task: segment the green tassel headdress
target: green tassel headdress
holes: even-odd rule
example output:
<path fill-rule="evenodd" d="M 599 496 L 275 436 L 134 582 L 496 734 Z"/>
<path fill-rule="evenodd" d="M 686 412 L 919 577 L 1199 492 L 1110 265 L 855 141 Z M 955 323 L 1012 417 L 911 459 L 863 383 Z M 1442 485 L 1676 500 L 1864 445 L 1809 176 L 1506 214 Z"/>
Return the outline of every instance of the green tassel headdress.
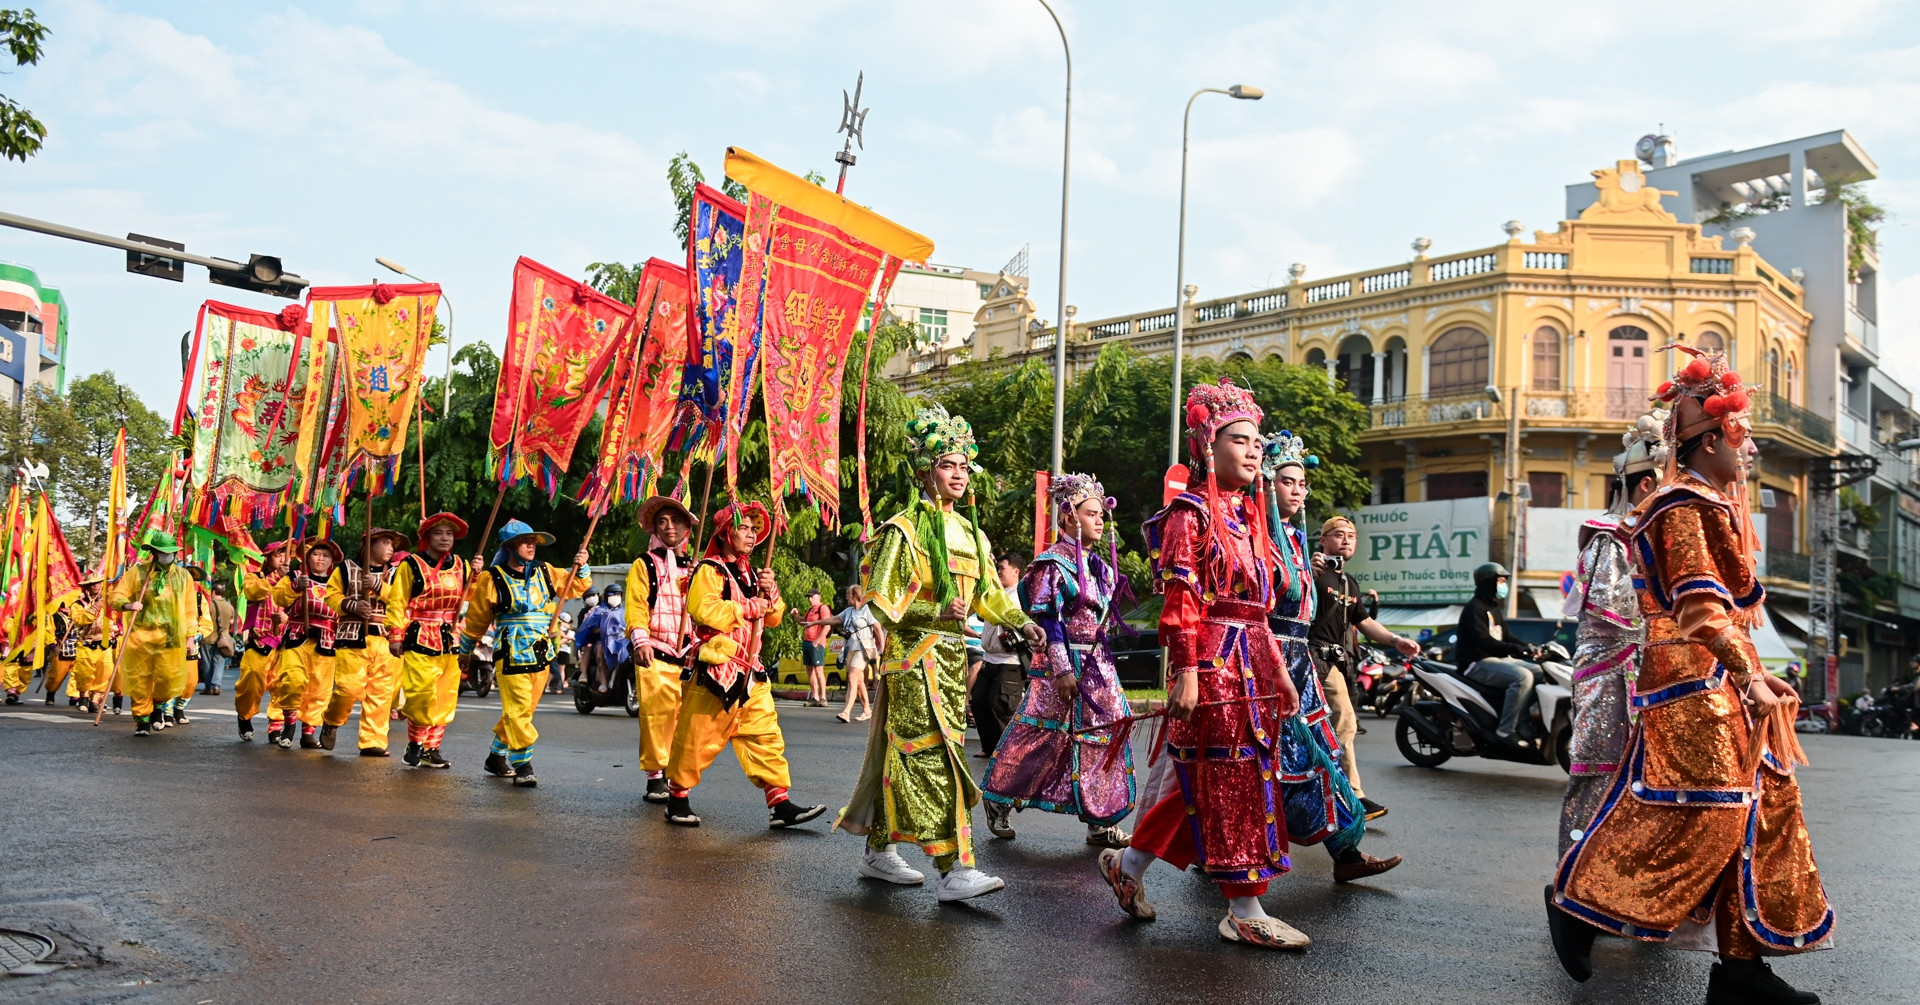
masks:
<path fill-rule="evenodd" d="M 935 404 L 919 410 L 906 426 L 909 461 L 916 477 L 923 477 L 941 457 L 957 454 L 963 456 L 975 473 L 981 470 L 975 461 L 979 451 L 970 423 L 963 417 L 950 415 L 942 405 Z M 944 526 L 937 507 L 924 491 L 916 494 L 919 503 L 913 508 L 911 518 L 920 547 L 927 553 L 937 600 L 943 606 L 958 596 L 959 589 L 951 574 Z M 979 536 L 979 517 L 969 492 L 969 511 L 977 541 Z M 981 545 L 982 576 L 992 559 Z"/>

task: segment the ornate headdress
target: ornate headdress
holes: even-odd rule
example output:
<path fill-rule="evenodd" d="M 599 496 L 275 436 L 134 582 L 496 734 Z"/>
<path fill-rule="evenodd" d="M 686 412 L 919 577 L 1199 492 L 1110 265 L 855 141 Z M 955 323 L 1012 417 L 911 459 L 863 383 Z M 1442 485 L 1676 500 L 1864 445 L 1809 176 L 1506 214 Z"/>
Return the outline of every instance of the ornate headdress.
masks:
<path fill-rule="evenodd" d="M 929 471 L 940 457 L 961 453 L 972 467 L 979 451 L 971 426 L 964 417 L 950 415 L 943 406 L 935 404 L 919 410 L 906 426 L 909 457 L 916 474 Z"/>
<path fill-rule="evenodd" d="M 1274 476 L 1281 467 L 1298 466 L 1307 470 L 1319 467 L 1319 457 L 1307 452 L 1304 439 L 1287 430 L 1281 430 L 1278 435 L 1268 440 L 1263 448 L 1262 473 L 1269 478 Z"/>
<path fill-rule="evenodd" d="M 1056 513 L 1064 513 L 1072 510 L 1088 499 L 1101 499 L 1110 512 L 1115 506 L 1115 500 L 1107 495 L 1103 485 L 1092 475 L 1068 473 L 1052 479 L 1049 485 L 1049 496 Z"/>
<path fill-rule="evenodd" d="M 1671 449 L 1663 440 L 1663 427 L 1669 415 L 1666 411 L 1655 409 L 1640 417 L 1635 424 L 1622 438 L 1624 451 L 1613 458 L 1615 474 L 1622 477 L 1656 471 L 1663 467 Z"/>
<path fill-rule="evenodd" d="M 1211 471 L 1210 454 L 1212 444 L 1221 429 L 1237 421 L 1251 421 L 1257 428 L 1265 416 L 1249 390 L 1238 387 L 1230 378 L 1222 377 L 1218 384 L 1199 384 L 1192 388 L 1187 398 L 1186 417 L 1190 454 L 1195 463 L 1207 471 Z"/>
<path fill-rule="evenodd" d="M 1675 342 L 1657 351 L 1676 350 L 1694 357 L 1675 376 L 1657 389 L 1655 398 L 1672 406 L 1663 423 L 1664 441 L 1673 449 L 1706 432 L 1718 430 L 1724 433 L 1728 442 L 1736 446 L 1745 440 L 1750 402 L 1747 388 L 1720 351 L 1695 349 Z"/>

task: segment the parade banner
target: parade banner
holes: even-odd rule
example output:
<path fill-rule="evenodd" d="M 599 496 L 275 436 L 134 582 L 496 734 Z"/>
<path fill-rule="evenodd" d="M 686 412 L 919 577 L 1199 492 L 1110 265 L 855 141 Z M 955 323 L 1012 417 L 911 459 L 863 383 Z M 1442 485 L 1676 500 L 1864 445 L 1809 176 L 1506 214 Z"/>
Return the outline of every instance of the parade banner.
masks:
<path fill-rule="evenodd" d="M 855 422 L 857 498 L 861 517 L 860 540 L 863 544 L 871 539 L 874 528 L 871 505 L 866 444 L 866 417 L 873 344 L 878 327 L 883 321 L 888 296 L 903 262 L 896 256 L 888 255 L 875 296 L 863 345 L 863 356 Z"/>
<path fill-rule="evenodd" d="M 60 606 L 77 598 L 81 593 L 79 569 L 57 520 L 53 516 L 45 494 L 38 497 L 33 530 L 33 567 L 30 603 L 35 625 L 33 640 L 33 666 L 37 669 L 44 665 L 45 650 L 54 640 L 54 613 Z"/>
<path fill-rule="evenodd" d="M 690 306 L 689 334 L 690 344 L 679 400 L 679 411 L 670 448 L 688 450 L 709 460 L 715 457 L 727 419 L 726 404 L 734 371 L 734 349 L 741 327 L 736 307 L 745 254 L 746 207 L 723 193 L 703 185 L 696 186 L 690 211 L 687 277 Z"/>
<path fill-rule="evenodd" d="M 289 510 L 295 514 L 338 507 L 343 502 L 344 476 L 343 452 L 339 448 L 341 428 L 346 407 L 340 360 L 338 331 L 326 327 L 324 337 L 309 337 L 300 365 L 304 376 L 298 416 L 288 416 L 285 421 L 298 423 L 293 462 L 297 473 L 296 488 Z M 317 312 L 332 317 L 323 304 Z"/>
<path fill-rule="evenodd" d="M 770 468 L 776 527 L 785 524 L 784 496 L 797 491 L 812 499 L 828 527 L 836 523 L 840 482 L 839 448 L 844 369 L 854 332 L 883 263 L 884 253 L 789 207 L 778 209 L 767 246 L 765 333 L 766 371 L 765 406 L 769 432 Z"/>
<path fill-rule="evenodd" d="M 285 411 L 299 409 L 299 395 L 305 391 L 298 347 L 308 328 L 305 308 L 293 305 L 276 314 L 209 301 L 201 305 L 194 355 L 204 354 L 193 439 L 191 483 L 212 517 L 235 511 L 245 520 L 262 521 L 273 514 L 293 484 L 297 427 L 285 421 Z M 185 416 L 176 412 L 176 428 Z"/>
<path fill-rule="evenodd" d="M 726 455 L 727 486 L 731 495 L 738 497 L 739 448 L 751 409 L 753 396 L 760 384 L 763 335 L 762 308 L 768 265 L 769 242 L 774 226 L 775 205 L 763 196 L 751 194 L 748 206 L 740 282 L 737 286 L 733 316 L 736 322 L 732 343 L 732 371 L 725 388 L 724 433 L 722 445 Z M 776 518 L 776 528 L 784 521 Z"/>
<path fill-rule="evenodd" d="M 651 495 L 673 420 L 688 351 L 686 271 L 681 267 L 657 258 L 646 262 L 637 289 L 634 321 L 614 370 L 598 459 L 582 487 L 580 498 L 592 515 L 599 516 L 613 503 L 639 500 Z"/>
<path fill-rule="evenodd" d="M 6 515 L 4 556 L 0 558 L 0 633 L 7 648 L 11 649 L 18 643 L 25 612 L 29 537 L 26 512 L 22 509 L 22 488 L 17 482 L 10 490 Z"/>
<path fill-rule="evenodd" d="M 523 256 L 516 262 L 507 346 L 500 365 L 490 432 L 492 474 L 502 487 L 530 477 L 551 499 L 555 498 L 579 437 L 607 391 L 617 355 L 633 318 L 633 308 Z"/>
<path fill-rule="evenodd" d="M 314 327 L 338 335 L 339 372 L 334 383 L 346 402 L 335 425 L 345 488 L 364 476 L 364 489 L 380 495 L 392 491 L 406 447 L 406 435 L 422 380 L 422 371 L 441 291 L 436 283 L 312 288 L 308 303 L 315 308 Z"/>

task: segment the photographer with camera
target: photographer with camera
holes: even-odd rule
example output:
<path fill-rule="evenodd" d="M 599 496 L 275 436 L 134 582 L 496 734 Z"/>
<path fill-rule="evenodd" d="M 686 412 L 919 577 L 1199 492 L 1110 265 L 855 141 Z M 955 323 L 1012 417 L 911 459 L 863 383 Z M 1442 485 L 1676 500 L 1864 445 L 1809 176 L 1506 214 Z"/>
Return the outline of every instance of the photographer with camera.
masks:
<path fill-rule="evenodd" d="M 1009 632 L 993 626 L 983 626 L 978 669 L 971 683 L 970 694 L 974 725 L 979 734 L 980 750 L 976 756 L 992 757 L 1007 727 L 1017 713 L 1025 691 L 1029 650 L 1017 632 Z M 1012 596 L 1018 587 L 1025 566 L 1017 554 L 1007 553 L 998 557 L 995 565 L 998 581 Z"/>
<path fill-rule="evenodd" d="M 1390 645 L 1407 657 L 1419 653 L 1418 644 L 1385 628 L 1375 620 L 1357 581 L 1344 570 L 1344 564 L 1355 552 L 1358 537 L 1353 522 L 1337 514 L 1322 523 L 1319 551 L 1311 557 L 1317 594 L 1315 612 L 1307 637 L 1315 669 L 1322 675 L 1323 689 L 1341 748 L 1342 764 L 1348 779 L 1369 820 L 1386 815 L 1387 807 L 1365 797 L 1353 745 L 1358 720 L 1350 696 L 1350 684 L 1357 662 L 1356 632 L 1379 644 Z"/>

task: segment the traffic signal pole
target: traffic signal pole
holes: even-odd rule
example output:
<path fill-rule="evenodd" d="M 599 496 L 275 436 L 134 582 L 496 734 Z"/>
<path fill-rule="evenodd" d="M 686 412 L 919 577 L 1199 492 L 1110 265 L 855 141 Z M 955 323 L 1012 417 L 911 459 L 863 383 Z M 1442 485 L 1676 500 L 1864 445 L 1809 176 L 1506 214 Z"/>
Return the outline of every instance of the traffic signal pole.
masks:
<path fill-rule="evenodd" d="M 223 283 L 295 299 L 309 283 L 300 276 L 278 270 L 278 259 L 266 259 L 271 265 L 272 277 L 263 279 L 256 268 L 265 256 L 253 256 L 253 262 L 245 263 L 187 253 L 183 250 L 126 239 L 8 213 L 0 212 L 0 225 L 62 238 L 116 248 L 160 260 L 201 265 L 212 274 L 241 279 Z"/>

